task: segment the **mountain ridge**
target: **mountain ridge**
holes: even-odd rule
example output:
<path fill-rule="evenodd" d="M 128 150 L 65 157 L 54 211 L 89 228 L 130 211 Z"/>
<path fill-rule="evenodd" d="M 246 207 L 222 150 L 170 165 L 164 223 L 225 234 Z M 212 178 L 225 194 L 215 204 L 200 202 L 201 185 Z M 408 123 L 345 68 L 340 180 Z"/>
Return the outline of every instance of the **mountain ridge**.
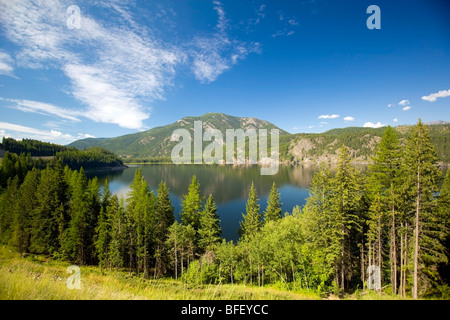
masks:
<path fill-rule="evenodd" d="M 82 149 L 87 147 L 98 146 L 104 148 L 113 152 L 124 158 L 129 158 L 170 157 L 170 150 L 179 142 L 171 141 L 171 136 L 174 130 L 181 129 L 193 130 L 194 126 L 194 121 L 202 121 L 203 125 L 203 130 L 210 128 L 219 130 L 224 133 L 226 129 L 241 129 L 245 130 L 250 129 L 279 129 L 280 136 L 290 134 L 269 122 L 252 117 L 237 117 L 228 115 L 221 113 L 207 113 L 201 116 L 187 116 L 180 119 L 173 123 L 163 126 L 156 127 L 146 131 L 134 133 L 112 138 L 90 138 L 78 140 L 67 146 Z"/>
<path fill-rule="evenodd" d="M 127 160 L 137 159 L 144 160 L 164 159 L 169 160 L 173 148 L 178 142 L 170 139 L 174 130 L 182 128 L 193 131 L 194 121 L 203 121 L 203 130 L 212 129 L 217 129 L 224 134 L 226 129 L 269 129 L 280 129 L 280 161 L 289 163 L 322 162 L 337 162 L 338 149 L 344 144 L 351 150 L 354 162 L 367 163 L 372 155 L 376 145 L 380 141 L 386 127 L 378 128 L 352 127 L 332 129 L 322 133 L 301 133 L 291 134 L 279 128 L 270 122 L 252 117 L 240 117 L 232 116 L 221 113 L 208 113 L 201 116 L 188 116 L 168 125 L 156 127 L 146 131 L 110 138 L 89 138 L 75 141 L 67 146 L 81 149 L 96 146 L 104 148 Z M 431 122 L 427 125 L 440 162 L 450 163 L 450 123 L 440 120 Z M 400 140 L 405 142 L 413 125 L 402 125 L 393 128 L 398 132 Z"/>

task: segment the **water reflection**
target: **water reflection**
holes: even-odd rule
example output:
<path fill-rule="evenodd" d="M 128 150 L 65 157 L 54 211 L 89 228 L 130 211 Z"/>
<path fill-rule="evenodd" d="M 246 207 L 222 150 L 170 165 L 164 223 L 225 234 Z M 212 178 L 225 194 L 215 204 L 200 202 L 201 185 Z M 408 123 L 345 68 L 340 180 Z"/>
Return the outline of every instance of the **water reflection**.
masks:
<path fill-rule="evenodd" d="M 155 192 L 160 181 L 165 181 L 171 192 L 170 196 L 176 209 L 176 215 L 178 219 L 182 197 L 187 191 L 193 175 L 196 175 L 199 182 L 202 195 L 206 197 L 212 193 L 217 204 L 223 231 L 223 236 L 228 240 L 238 240 L 237 232 L 242 215 L 245 211 L 245 205 L 250 187 L 253 181 L 260 200 L 261 210 L 265 210 L 268 194 L 274 181 L 277 185 L 280 192 L 283 212 L 291 212 L 294 205 L 303 205 L 308 195 L 307 189 L 311 183 L 314 172 L 318 170 L 318 166 L 313 165 L 293 166 L 280 166 L 277 174 L 272 176 L 261 176 L 259 166 L 233 166 L 197 165 L 136 165 L 120 171 L 89 173 L 89 175 L 97 175 L 101 184 L 108 179 L 111 192 L 126 197 L 129 191 L 129 186 L 134 177 L 136 171 L 140 166 L 143 175 L 150 186 Z"/>

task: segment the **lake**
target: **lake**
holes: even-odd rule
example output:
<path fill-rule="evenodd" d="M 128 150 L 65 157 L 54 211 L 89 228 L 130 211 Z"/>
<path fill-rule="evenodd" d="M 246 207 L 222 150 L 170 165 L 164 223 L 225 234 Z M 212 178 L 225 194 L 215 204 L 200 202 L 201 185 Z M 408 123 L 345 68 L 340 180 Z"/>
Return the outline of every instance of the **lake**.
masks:
<path fill-rule="evenodd" d="M 122 171 L 95 172 L 102 186 L 107 178 L 111 193 L 126 197 L 131 183 L 138 168 L 142 168 L 142 173 L 150 187 L 155 192 L 160 181 L 164 180 L 170 189 L 170 196 L 175 209 L 177 219 L 179 219 L 180 208 L 182 196 L 186 194 L 193 175 L 196 175 L 200 185 L 201 195 L 205 197 L 212 194 L 216 202 L 223 232 L 221 236 L 228 240 L 238 241 L 238 234 L 239 222 L 243 219 L 242 215 L 245 211 L 245 206 L 252 181 L 253 181 L 260 201 L 261 211 L 265 210 L 268 195 L 274 181 L 280 192 L 283 212 L 292 212 L 293 207 L 304 204 L 309 194 L 307 189 L 311 183 L 314 172 L 318 170 L 318 166 L 313 165 L 291 166 L 280 166 L 277 174 L 272 176 L 260 176 L 260 166 L 244 166 L 192 165 L 170 165 L 156 164 L 154 165 L 131 165 Z"/>

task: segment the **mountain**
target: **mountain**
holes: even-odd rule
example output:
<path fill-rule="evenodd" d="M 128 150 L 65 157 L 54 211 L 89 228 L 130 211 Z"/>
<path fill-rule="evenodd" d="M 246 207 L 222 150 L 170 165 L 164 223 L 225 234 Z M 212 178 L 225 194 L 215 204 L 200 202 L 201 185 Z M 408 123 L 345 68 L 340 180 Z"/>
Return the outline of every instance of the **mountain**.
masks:
<path fill-rule="evenodd" d="M 193 130 L 194 126 L 194 121 L 202 121 L 203 125 L 203 131 L 209 128 L 220 130 L 224 135 L 225 140 L 225 129 L 262 129 L 276 129 L 280 129 L 280 136 L 284 135 L 288 135 L 288 133 L 269 122 L 250 117 L 235 117 L 220 113 L 209 113 L 196 117 L 192 116 L 183 118 L 174 123 L 164 126 L 153 128 L 147 131 L 131 134 L 113 138 L 89 138 L 76 141 L 67 146 L 82 149 L 94 146 L 98 146 L 111 151 L 124 158 L 170 158 L 172 148 L 179 142 L 171 141 L 171 134 L 177 129 L 184 129 Z"/>
<path fill-rule="evenodd" d="M 296 134 L 290 134 L 277 127 L 272 123 L 254 118 L 241 118 L 218 113 L 208 113 L 198 117 L 185 117 L 172 124 L 151 129 L 147 131 L 113 138 L 90 138 L 76 141 L 69 145 L 80 149 L 94 146 L 98 146 L 111 151 L 125 159 L 133 160 L 140 159 L 152 160 L 161 159 L 169 160 L 172 148 L 178 143 L 170 140 L 173 130 L 183 128 L 193 131 L 194 121 L 201 120 L 203 124 L 203 130 L 210 128 L 221 130 L 225 138 L 225 130 L 241 128 L 245 130 L 250 128 L 259 129 L 279 129 L 280 133 L 280 161 L 295 163 L 314 162 L 336 162 L 338 157 L 338 150 L 344 143 L 351 151 L 355 162 L 364 163 L 368 162 L 386 127 L 377 128 L 352 127 L 333 129 L 323 133 L 311 134 L 302 133 Z M 450 123 L 439 122 L 428 125 L 431 136 L 431 141 L 434 145 L 438 156 L 438 160 L 450 164 Z M 402 125 L 395 128 L 399 135 L 400 140 L 405 143 L 413 126 Z M 210 142 L 205 142 L 203 147 Z"/>
<path fill-rule="evenodd" d="M 445 124 L 449 124 L 450 122 L 439 120 L 435 120 L 437 121 L 432 121 L 424 123 L 426 125 L 434 125 Z"/>

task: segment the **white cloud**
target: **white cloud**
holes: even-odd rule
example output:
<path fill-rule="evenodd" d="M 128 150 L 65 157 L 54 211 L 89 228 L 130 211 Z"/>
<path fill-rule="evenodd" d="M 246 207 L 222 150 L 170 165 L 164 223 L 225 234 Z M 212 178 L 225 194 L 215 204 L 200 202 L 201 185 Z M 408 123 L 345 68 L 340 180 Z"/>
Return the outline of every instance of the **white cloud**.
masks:
<path fill-rule="evenodd" d="M 329 123 L 327 122 L 320 122 L 320 125 L 327 125 Z"/>
<path fill-rule="evenodd" d="M 89 16 L 89 11 L 81 12 L 81 30 L 71 30 L 67 28 L 66 3 L 55 1 L 1 1 L 0 6 L 1 13 L 0 20 L 7 37 L 21 47 L 16 60 L 24 67 L 33 68 L 53 68 L 62 70 L 72 82 L 72 95 L 87 107 L 79 112 L 96 121 L 114 123 L 126 128 L 139 129 L 143 128 L 143 121 L 149 117 L 148 102 L 157 99 L 164 99 L 163 94 L 166 87 L 171 86 L 175 73 L 175 67 L 183 60 L 181 50 L 160 43 L 137 28 L 123 26 L 119 28 L 109 21 L 105 25 Z M 131 17 L 124 8 L 119 13 L 130 21 Z M 117 11 L 117 5 L 109 8 Z"/>
<path fill-rule="evenodd" d="M 196 36 L 191 44 L 190 55 L 192 59 L 192 71 L 196 79 L 202 83 L 210 83 L 214 81 L 224 72 L 229 69 L 240 60 L 244 59 L 251 53 L 260 53 L 261 49 L 260 44 L 256 42 L 252 43 L 247 43 L 230 38 L 227 32 L 229 28 L 229 21 L 226 17 L 226 13 L 221 2 L 217 1 L 213 1 L 214 5 L 214 9 L 217 13 L 218 17 L 218 21 L 216 25 L 216 32 L 210 35 Z M 262 5 L 258 10 L 260 19 L 266 6 Z"/>
<path fill-rule="evenodd" d="M 351 116 L 348 116 L 344 118 L 344 121 L 354 121 L 355 119 L 355 118 Z"/>
<path fill-rule="evenodd" d="M 425 101 L 434 102 L 439 98 L 442 98 L 450 96 L 450 89 L 448 90 L 441 90 L 436 93 L 433 93 L 427 96 L 423 96 L 421 99 Z"/>
<path fill-rule="evenodd" d="M 394 122 L 398 122 L 398 119 L 396 118 L 393 119 Z"/>
<path fill-rule="evenodd" d="M 411 109 L 411 106 L 406 106 L 402 108 L 403 111 L 407 111 Z"/>
<path fill-rule="evenodd" d="M 213 82 L 224 72 L 252 53 L 261 53 L 261 45 L 256 42 L 245 42 L 231 38 L 229 34 L 230 22 L 227 18 L 224 7 L 220 1 L 213 1 L 213 9 L 217 15 L 217 22 L 212 33 L 197 35 L 183 44 L 172 44 L 158 38 L 147 27 L 138 25 L 134 19 L 128 3 L 124 4 L 119 1 L 94 3 L 104 10 L 112 10 L 123 21 L 128 22 L 119 26 L 112 20 L 105 21 L 90 16 L 90 10 L 81 8 L 81 16 L 80 29 L 71 30 L 67 28 L 67 15 L 66 10 L 69 4 L 62 1 L 25 0 L 21 1 L 0 1 L 0 24 L 5 36 L 20 47 L 15 57 L 16 65 L 27 68 L 41 68 L 61 70 L 69 79 L 71 85 L 69 93 L 84 105 L 82 110 L 72 111 L 47 104 L 51 108 L 44 108 L 45 104 L 18 105 L 22 111 L 50 114 L 72 121 L 77 121 L 80 115 L 96 121 L 116 124 L 122 127 L 140 130 L 144 128 L 144 120 L 150 117 L 150 103 L 155 100 L 163 100 L 166 88 L 172 86 L 177 66 L 189 63 L 195 78 L 203 83 Z M 12 73 L 13 59 L 6 53 L 0 52 L 0 73 Z M 257 12 L 259 18 L 265 18 L 265 5 L 261 5 Z"/>
<path fill-rule="evenodd" d="M 6 130 L 0 129 L 0 138 L 4 138 L 2 137 L 8 138 L 11 136 L 4 131 Z"/>
<path fill-rule="evenodd" d="M 77 136 L 77 140 L 80 139 L 90 138 L 94 138 L 96 137 L 90 134 L 85 134 L 79 133 Z"/>
<path fill-rule="evenodd" d="M 65 72 L 72 81 L 74 89 L 73 95 L 78 99 L 88 104 L 89 108 L 82 114 L 86 117 L 97 122 L 113 123 L 125 128 L 138 129 L 143 127 L 143 121 L 149 117 L 148 113 L 144 112 L 140 106 L 130 94 L 123 89 L 108 81 L 108 76 L 101 73 L 99 69 L 82 65 L 69 65 L 65 67 Z"/>
<path fill-rule="evenodd" d="M 363 127 L 374 128 L 378 128 L 386 126 L 380 122 L 374 123 L 370 122 L 366 122 L 363 126 Z"/>
<path fill-rule="evenodd" d="M 30 100 L 12 99 L 6 99 L 0 98 L 0 100 L 11 102 L 15 104 L 13 107 L 14 108 L 24 112 L 29 112 L 48 115 L 53 115 L 63 119 L 69 120 L 74 122 L 78 122 L 81 120 L 77 117 L 81 114 L 80 113 L 69 109 L 65 109 L 60 107 L 55 106 L 51 104 L 35 101 Z"/>
<path fill-rule="evenodd" d="M 395 106 L 392 104 L 388 104 L 387 107 L 390 107 L 388 108 Z"/>
<path fill-rule="evenodd" d="M 317 118 L 322 119 L 333 119 L 341 117 L 337 114 L 333 114 L 331 115 L 321 115 Z"/>
<path fill-rule="evenodd" d="M 410 105 L 408 104 L 410 103 L 409 100 L 401 100 L 398 104 L 402 106 Z"/>
<path fill-rule="evenodd" d="M 10 55 L 2 50 L 0 50 L 0 75 L 5 75 L 15 77 L 13 74 L 13 69 L 14 71 L 13 65 L 12 67 L 14 61 L 13 60 Z"/>
<path fill-rule="evenodd" d="M 3 136 L 5 135 L 17 138 L 29 138 L 36 139 L 44 141 L 50 141 L 64 144 L 65 143 L 69 143 L 76 140 L 73 136 L 69 134 L 65 134 L 59 131 L 53 129 L 49 131 L 37 129 L 29 127 L 11 123 L 5 122 L 0 122 L 0 129 Z M 20 133 L 16 136 L 9 132 Z M 8 131 L 8 133 L 5 132 Z"/>
<path fill-rule="evenodd" d="M 292 25 L 293 26 L 297 26 L 298 24 L 298 22 L 294 19 L 290 19 L 289 21 L 288 19 L 288 24 Z"/>

